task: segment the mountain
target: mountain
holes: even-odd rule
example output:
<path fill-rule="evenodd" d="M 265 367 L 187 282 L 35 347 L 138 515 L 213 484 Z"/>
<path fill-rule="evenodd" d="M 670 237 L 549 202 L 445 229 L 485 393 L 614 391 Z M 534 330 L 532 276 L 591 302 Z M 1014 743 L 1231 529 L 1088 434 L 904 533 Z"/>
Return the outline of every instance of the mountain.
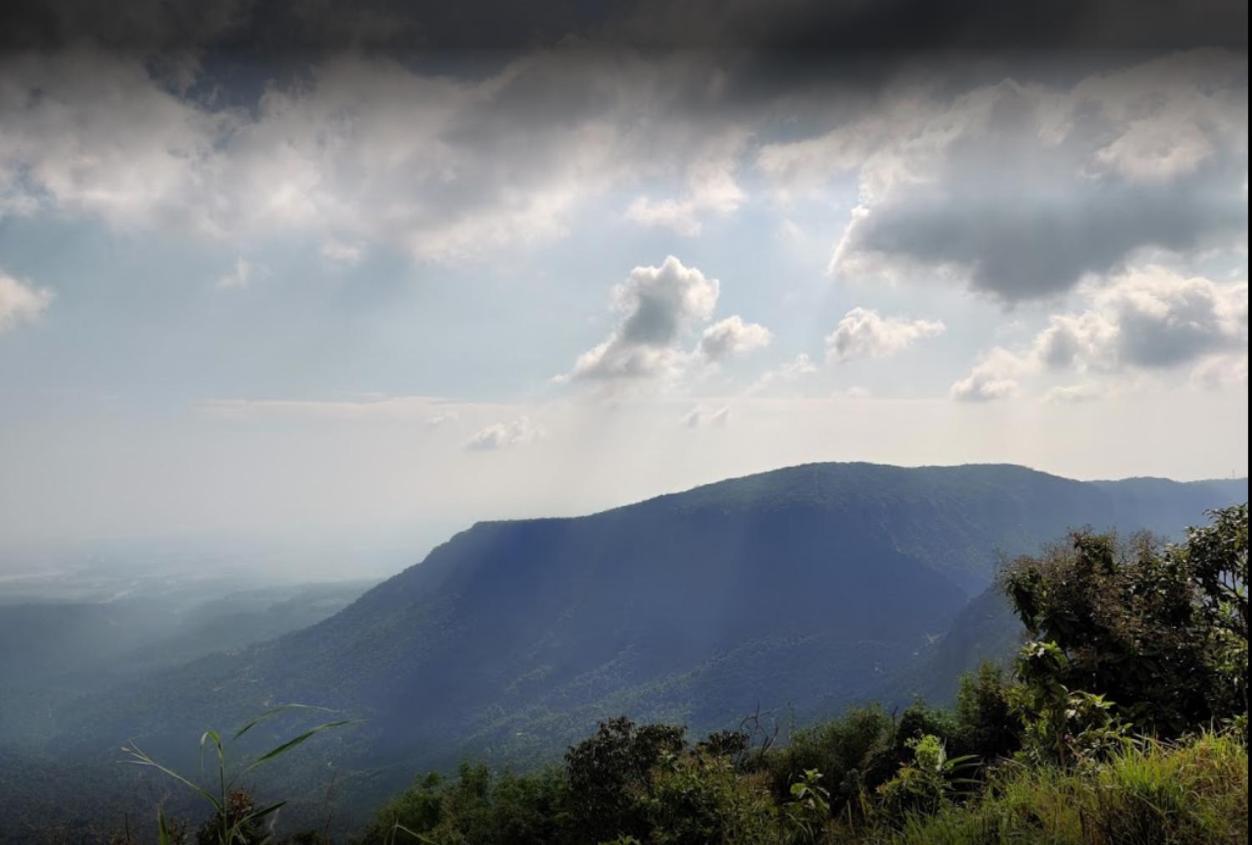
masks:
<path fill-rule="evenodd" d="M 419 563 L 375 587 L 342 611 L 308 628 L 236 652 L 210 656 L 91 697 L 59 713 L 58 754 L 88 754 L 131 737 L 164 754 L 188 747 L 205 727 L 237 724 L 272 703 L 294 701 L 341 709 L 366 721 L 324 752 L 348 767 L 380 769 L 380 789 L 390 789 L 424 767 L 448 766 L 467 753 L 526 766 L 552 756 L 603 718 L 616 714 L 686 723 L 695 732 L 732 726 L 757 708 L 801 721 L 864 699 L 913 661 L 992 580 L 999 554 L 1030 552 L 1077 526 L 1172 533 L 1201 520 L 1205 509 L 1247 499 L 1247 480 L 1182 483 L 1151 479 L 1082 483 L 1010 465 L 904 468 L 855 463 L 804 465 L 713 484 L 584 517 L 480 523 L 452 538 Z"/>
<path fill-rule="evenodd" d="M 38 743 L 53 728 L 52 714 L 60 703 L 142 677 L 160 669 L 179 666 L 207 654 L 240 648 L 315 624 L 347 606 L 373 583 L 357 581 L 318 584 L 276 585 L 245 590 L 214 591 L 212 586 L 167 590 L 158 595 L 142 594 L 98 602 L 34 601 L 0 605 L 0 746 L 11 744 L 28 747 Z"/>
<path fill-rule="evenodd" d="M 892 706 L 902 707 L 919 698 L 932 704 L 946 705 L 954 701 L 961 676 L 977 669 L 982 662 L 990 661 L 1006 668 L 1010 667 L 1026 637 L 1027 631 L 1014 612 L 1008 598 L 996 584 L 967 602 L 944 634 L 927 642 L 908 663 L 901 667 L 872 694 L 873 699 Z"/>

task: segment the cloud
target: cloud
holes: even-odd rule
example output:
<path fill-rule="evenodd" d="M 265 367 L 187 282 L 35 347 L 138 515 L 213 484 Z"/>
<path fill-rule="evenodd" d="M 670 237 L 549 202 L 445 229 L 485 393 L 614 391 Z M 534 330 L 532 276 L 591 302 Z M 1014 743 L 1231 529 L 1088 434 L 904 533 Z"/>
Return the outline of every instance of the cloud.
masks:
<path fill-rule="evenodd" d="M 754 323 L 746 323 L 738 314 L 717 322 L 705 329 L 698 344 L 698 351 L 708 362 L 717 362 L 732 355 L 743 354 L 768 346 L 772 339 L 772 333 L 764 326 Z"/>
<path fill-rule="evenodd" d="M 476 0 L 471 12 L 443 4 L 399 4 L 389 0 L 320 1 L 294 0 L 129 0 L 124 13 L 103 9 L 93 0 L 12 0 L 0 7 L 0 47 L 55 48 L 90 38 L 125 50 L 202 50 L 224 46 L 244 51 L 411 50 L 418 47 L 516 49 L 551 46 L 569 40 L 646 48 L 725 48 L 780 51 L 1053 47 L 1152 48 L 1215 44 L 1246 45 L 1247 5 L 1227 0 L 1139 3 L 1123 0 L 1059 4 L 1033 0 L 1003 6 L 978 0 L 956 0 L 939 5 L 923 0 L 884 0 L 871 4 L 855 0 L 737 0 L 733 2 L 638 0 L 585 7 L 567 3 L 518 4 L 504 0 Z"/>
<path fill-rule="evenodd" d="M 345 243 L 333 239 L 322 244 L 320 254 L 329 261 L 342 264 L 351 265 L 358 263 L 363 256 L 364 251 L 360 244 Z"/>
<path fill-rule="evenodd" d="M 730 406 L 725 406 L 719 409 L 712 411 L 697 407 L 682 417 L 682 424 L 689 429 L 695 429 L 711 427 L 724 428 L 729 424 L 730 414 Z"/>
<path fill-rule="evenodd" d="M 1078 384 L 1074 385 L 1059 386 L 1052 388 L 1044 395 L 1044 401 L 1054 403 L 1065 403 L 1070 404 L 1088 402 L 1099 398 L 1101 391 L 1097 386 L 1089 384 Z"/>
<path fill-rule="evenodd" d="M 1205 389 L 1216 390 L 1242 385 L 1246 386 L 1248 382 L 1248 353 L 1209 356 L 1201 360 L 1190 373 L 1190 383 Z"/>
<path fill-rule="evenodd" d="M 216 283 L 217 287 L 223 289 L 243 289 L 249 286 L 254 276 L 254 268 L 250 262 L 242 257 L 238 257 L 234 266 L 229 272 L 219 277 Z"/>
<path fill-rule="evenodd" d="M 19 199 L 29 206 L 74 215 L 99 216 L 118 228 L 172 225 L 203 233 L 219 230 L 221 158 L 217 145 L 225 142 L 240 119 L 232 113 L 203 111 L 160 85 L 137 58 L 79 47 L 54 54 L 24 52 L 0 54 L 0 121 L 6 128 L 0 139 L 0 186 L 6 185 L 11 201 Z"/>
<path fill-rule="evenodd" d="M 352 262 L 358 251 L 383 245 L 421 262 L 458 263 L 566 237 L 595 198 L 633 197 L 624 210 L 628 219 L 690 235 L 743 207 L 759 172 L 778 193 L 856 178 L 862 196 L 832 265 L 840 276 L 902 275 L 921 268 L 930 277 L 952 276 L 1010 302 L 1066 289 L 1087 272 L 1105 272 L 1142 245 L 1189 251 L 1246 230 L 1246 57 L 1211 51 L 1172 57 L 1065 86 L 1009 81 L 975 87 L 968 70 L 918 82 L 898 61 L 841 76 L 816 59 L 792 67 L 755 54 L 643 53 L 624 48 L 567 46 L 475 60 L 444 73 L 380 52 L 338 52 L 315 56 L 296 72 L 281 63 L 261 67 L 254 87 L 215 78 L 212 63 L 190 62 L 193 85 L 173 85 L 140 53 L 86 48 L 0 52 L 0 210 L 90 216 L 116 228 L 172 228 L 228 242 L 297 233 L 321 245 L 328 260 Z M 271 26 L 294 15 L 275 11 L 247 23 L 281 39 Z M 213 14 L 210 21 L 232 33 L 231 14 Z M 308 24 L 296 13 L 291 30 Z"/>
<path fill-rule="evenodd" d="M 1053 315 L 1027 348 L 1017 352 L 998 347 L 977 364 L 969 376 L 953 385 L 952 394 L 957 399 L 995 399 L 1015 395 L 1021 377 L 1048 372 L 1075 371 L 1111 375 L 1131 370 L 1166 372 L 1193 364 L 1192 381 L 1212 387 L 1240 381 L 1239 359 L 1245 358 L 1248 339 L 1248 283 L 1241 281 L 1220 283 L 1203 277 L 1189 277 L 1159 266 L 1146 266 L 1115 277 L 1104 287 L 1094 285 L 1085 291 L 1086 309 Z M 1059 388 L 1047 398 L 1062 399 L 1067 388 Z"/>
<path fill-rule="evenodd" d="M 697 232 L 702 216 L 731 214 L 746 198 L 735 177 L 746 137 L 737 108 L 721 110 L 717 86 L 709 86 L 718 60 L 705 56 L 654 56 L 570 48 L 525 53 L 503 62 L 482 56 L 462 74 L 423 71 L 383 54 L 331 54 L 293 74 L 277 62 L 255 96 L 223 86 L 229 105 L 208 96 L 180 96 L 140 54 L 84 48 L 51 52 L 0 53 L 0 208 L 28 213 L 33 209 L 96 218 L 115 228 L 176 229 L 227 242 L 295 233 L 317 240 L 328 260 L 352 262 L 368 246 L 380 243 L 423 262 L 456 263 L 568 235 L 577 207 L 609 192 L 682 180 L 686 192 L 674 199 L 638 199 L 630 216 L 642 222 Z M 218 81 L 199 68 L 195 86 L 213 90 Z"/>
<path fill-rule="evenodd" d="M 1182 253 L 1246 241 L 1247 55 L 1202 51 L 1157 59 L 1115 72 L 1092 75 L 1068 88 L 1006 79 L 953 97 L 930 80 L 902 82 L 883 96 L 880 106 L 815 138 L 764 145 L 757 162 L 780 192 L 855 174 L 861 196 L 831 257 L 830 272 L 842 279 L 952 278 L 1004 302 L 1043 298 L 1067 291 L 1087 277 L 1117 271 L 1141 249 L 1160 248 Z"/>
<path fill-rule="evenodd" d="M 1033 368 L 1031 362 L 1002 347 L 997 347 L 982 356 L 969 375 L 953 384 L 950 390 L 951 397 L 960 401 L 989 401 L 1008 398 L 1018 394 L 1020 387 L 1018 379 Z"/>
<path fill-rule="evenodd" d="M 721 150 L 714 149 L 694 160 L 687 175 L 688 191 L 683 199 L 652 200 L 645 196 L 637 197 L 626 210 L 626 218 L 641 225 L 668 228 L 681 235 L 693 237 L 702 231 L 704 217 L 709 214 L 724 217 L 733 213 L 746 201 L 747 196 L 736 181 L 737 159 L 747 139 L 743 132 L 733 132 L 720 142 Z"/>
<path fill-rule="evenodd" d="M 862 358 L 878 358 L 890 356 L 904 350 L 918 340 L 943 334 L 945 327 L 941 321 L 909 320 L 881 316 L 874 310 L 858 307 L 847 312 L 830 335 L 825 338 L 827 362 L 841 363 Z"/>
<path fill-rule="evenodd" d="M 688 337 L 713 317 L 720 291 L 719 280 L 707 277 L 699 268 L 686 266 L 674 256 L 668 256 L 660 266 L 635 266 L 626 279 L 611 290 L 611 299 L 619 320 L 608 338 L 578 357 L 571 372 L 555 377 L 555 382 L 584 381 L 610 385 L 639 384 L 655 379 L 674 381 L 702 366 L 711 366 L 736 355 L 745 354 L 770 344 L 773 334 L 763 325 L 747 322 L 735 314 L 704 328 L 694 349 L 687 349 Z"/>
<path fill-rule="evenodd" d="M 1186 277 L 1162 267 L 1150 266 L 1117 277 L 1107 288 L 1092 292 L 1090 308 L 1078 313 L 1052 316 L 1048 327 L 1036 338 L 1034 353 L 1046 367 L 1116 371 L 1126 367 L 1162 369 L 1188 363 L 1208 354 L 1245 347 L 1248 340 L 1248 288 L 1246 282 L 1218 283 L 1203 277 Z"/>
<path fill-rule="evenodd" d="M 792 384 L 819 371 L 818 368 L 806 353 L 799 353 L 793 358 L 765 372 L 745 390 L 745 394 L 750 395 L 757 394 L 785 384 Z"/>
<path fill-rule="evenodd" d="M 0 270 L 0 333 L 23 323 L 33 322 L 43 313 L 52 301 L 53 295 L 49 290 L 35 287 Z"/>
<path fill-rule="evenodd" d="M 496 423 L 482 428 L 464 443 L 464 448 L 471 451 L 492 451 L 530 443 L 545 436 L 544 430 L 535 424 L 525 415 L 509 422 Z"/>
<path fill-rule="evenodd" d="M 626 280 L 614 287 L 611 293 L 614 309 L 619 315 L 619 323 L 607 339 L 579 357 L 569 379 L 606 381 L 648 378 L 666 374 L 675 374 L 686 362 L 687 355 L 679 345 L 688 331 L 711 318 L 719 295 L 719 281 L 706 277 L 698 268 L 685 266 L 675 256 L 668 256 L 660 266 L 641 266 L 633 269 Z"/>

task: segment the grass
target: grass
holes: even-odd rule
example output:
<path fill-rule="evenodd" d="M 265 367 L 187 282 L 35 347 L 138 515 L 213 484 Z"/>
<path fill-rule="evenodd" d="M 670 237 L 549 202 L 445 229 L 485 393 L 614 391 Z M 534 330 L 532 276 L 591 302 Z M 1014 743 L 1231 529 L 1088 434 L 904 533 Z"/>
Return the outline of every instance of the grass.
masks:
<path fill-rule="evenodd" d="M 982 796 L 968 805 L 947 807 L 934 816 L 909 818 L 900 832 L 868 836 L 867 841 L 905 845 L 1007 845 L 1013 843 L 1060 845 L 1237 845 L 1248 842 L 1248 757 L 1244 740 L 1229 734 L 1206 734 L 1187 742 L 1170 745 L 1146 739 L 1097 768 L 1076 772 L 1009 766 L 997 773 Z"/>

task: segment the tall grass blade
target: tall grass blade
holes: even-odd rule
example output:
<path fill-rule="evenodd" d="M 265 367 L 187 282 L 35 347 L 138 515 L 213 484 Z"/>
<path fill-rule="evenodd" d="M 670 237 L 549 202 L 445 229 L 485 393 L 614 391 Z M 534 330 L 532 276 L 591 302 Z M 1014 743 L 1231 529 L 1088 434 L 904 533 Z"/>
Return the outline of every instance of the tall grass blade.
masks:
<path fill-rule="evenodd" d="M 175 779 L 200 794 L 214 806 L 218 812 L 222 812 L 222 806 L 219 800 L 202 787 L 175 771 L 160 764 L 132 743 L 130 746 L 124 746 L 122 750 L 130 755 L 132 759 L 122 761 L 133 765 L 148 766 L 154 768 Z"/>
<path fill-rule="evenodd" d="M 257 725 L 279 714 L 293 710 L 313 710 L 323 712 L 337 712 L 332 709 L 318 706 L 293 703 L 289 703 L 272 708 L 259 714 L 236 731 L 231 739 L 237 740 Z"/>
<path fill-rule="evenodd" d="M 323 731 L 351 724 L 355 720 L 338 720 L 319 725 L 283 743 L 260 756 L 246 767 L 240 774 L 246 774 L 262 764 L 279 756 L 303 743 L 313 736 Z"/>

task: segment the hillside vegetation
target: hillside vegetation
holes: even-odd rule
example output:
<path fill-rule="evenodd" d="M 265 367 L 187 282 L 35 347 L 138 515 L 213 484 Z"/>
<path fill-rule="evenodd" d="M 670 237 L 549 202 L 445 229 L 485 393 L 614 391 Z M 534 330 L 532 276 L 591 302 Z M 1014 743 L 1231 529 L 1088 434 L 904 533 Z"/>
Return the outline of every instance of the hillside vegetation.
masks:
<path fill-rule="evenodd" d="M 427 774 L 385 804 L 357 839 L 364 843 L 695 843 L 1083 843 L 1243 843 L 1248 841 L 1247 658 L 1248 510 L 1244 504 L 1212 512 L 1210 524 L 1188 530 L 1185 543 L 1171 546 L 1144 534 L 1126 538 L 1080 530 L 1039 555 L 1016 558 L 1000 581 L 1029 637 L 1009 674 L 989 664 L 962 679 L 954 709 L 933 709 L 919 702 L 897 715 L 868 706 L 805 730 L 783 745 L 761 714 L 693 743 L 682 726 L 611 719 L 566 752 L 563 764 L 518 776 L 467 763 L 453 779 Z M 252 798 L 242 791 L 224 799 L 219 814 L 200 829 L 198 842 L 261 842 L 270 835 Z M 185 841 L 184 829 L 161 821 L 165 841 Z M 290 842 L 326 842 L 328 835 L 310 830 Z M 280 750 L 337 725 L 331 722 L 304 733 Z"/>
<path fill-rule="evenodd" d="M 102 734 L 119 742 L 140 735 L 155 749 L 177 754 L 185 736 L 208 725 L 241 722 L 271 702 L 300 701 L 350 712 L 366 719 L 341 761 L 345 766 L 450 766 L 469 753 L 497 763 L 532 763 L 622 711 L 642 720 L 680 722 L 699 733 L 724 728 L 755 709 L 787 711 L 798 724 L 876 697 L 948 628 L 969 598 L 989 587 L 1002 556 L 1031 552 L 1075 526 L 1176 534 L 1207 509 L 1245 500 L 1247 480 L 1183 484 L 1149 480 L 1086 484 L 1007 465 L 909 469 L 865 464 L 815 464 L 727 481 L 585 517 L 478 523 L 322 623 L 227 657 L 210 658 L 137 682 L 60 712 L 59 756 L 97 747 Z M 903 696 L 925 686 L 901 680 Z"/>
<path fill-rule="evenodd" d="M 1077 537 L 1096 538 L 1115 528 L 1127 539 L 1111 558 L 1132 560 L 1135 532 L 1146 527 L 1178 540 L 1204 510 L 1246 500 L 1247 480 L 1186 483 L 1145 479 L 1080 483 L 1008 465 L 908 469 L 861 464 L 819 464 L 727 481 L 585 517 L 478 524 L 320 623 L 237 651 L 210 653 L 187 664 L 143 674 L 59 706 L 42 708 L 39 743 L 0 747 L 0 840 L 28 842 L 54 816 L 73 834 L 67 841 L 102 841 L 119 824 L 159 803 L 172 815 L 194 819 L 193 796 L 118 765 L 118 748 L 131 742 L 176 771 L 197 771 L 205 751 L 193 741 L 209 727 L 242 724 L 277 704 L 293 701 L 333 711 L 353 723 L 318 737 L 318 765 L 284 754 L 247 776 L 250 791 L 284 796 L 284 825 L 314 824 L 342 836 L 365 825 L 376 807 L 410 785 L 414 771 L 455 771 L 461 760 L 476 759 L 493 771 L 531 772 L 561 762 L 561 753 L 623 713 L 642 725 L 683 725 L 686 738 L 736 734 L 751 713 L 744 760 L 767 761 L 804 745 L 805 728 L 842 711 L 877 713 L 875 779 L 861 762 L 854 777 L 820 764 L 809 797 L 842 794 L 854 784 L 879 785 L 916 751 L 906 744 L 933 734 L 948 756 L 985 755 L 934 724 L 920 734 L 909 726 L 915 696 L 944 705 L 954 697 L 961 673 L 990 657 L 1006 672 L 1022 639 L 1055 640 L 1040 633 L 1065 621 L 1023 609 L 993 573 L 1016 556 L 1034 554 L 1044 571 L 1073 552 L 1069 547 L 1039 557 L 1039 548 L 1076 526 L 1092 526 Z M 253 729 L 229 750 L 236 757 L 256 756 L 303 729 L 297 713 L 285 713 Z M 1121 707 L 1145 698 L 1128 675 L 1107 691 L 1093 687 L 1081 661 L 1053 673 L 1066 688 L 1105 693 Z M 1198 726 L 1195 677 L 1178 685 L 1170 718 Z M 1153 640 L 1146 632 L 1120 628 L 1118 662 Z M 1179 666 L 1209 652 L 1184 636 L 1167 639 Z M 782 813 L 794 779 L 773 782 L 773 812 Z M 1127 723 L 1162 736 L 1175 729 L 1129 714 Z M 1177 667 L 1130 661 L 1150 679 Z M 1091 594 L 1123 595 L 1112 581 L 1090 586 Z M 732 781 L 762 776 L 736 761 Z M 681 743 L 675 759 L 696 760 Z M 1027 727 L 997 727 L 1019 737 Z M 1075 604 L 1091 615 L 1107 608 Z M 1006 690 L 1022 686 L 1004 674 Z"/>

